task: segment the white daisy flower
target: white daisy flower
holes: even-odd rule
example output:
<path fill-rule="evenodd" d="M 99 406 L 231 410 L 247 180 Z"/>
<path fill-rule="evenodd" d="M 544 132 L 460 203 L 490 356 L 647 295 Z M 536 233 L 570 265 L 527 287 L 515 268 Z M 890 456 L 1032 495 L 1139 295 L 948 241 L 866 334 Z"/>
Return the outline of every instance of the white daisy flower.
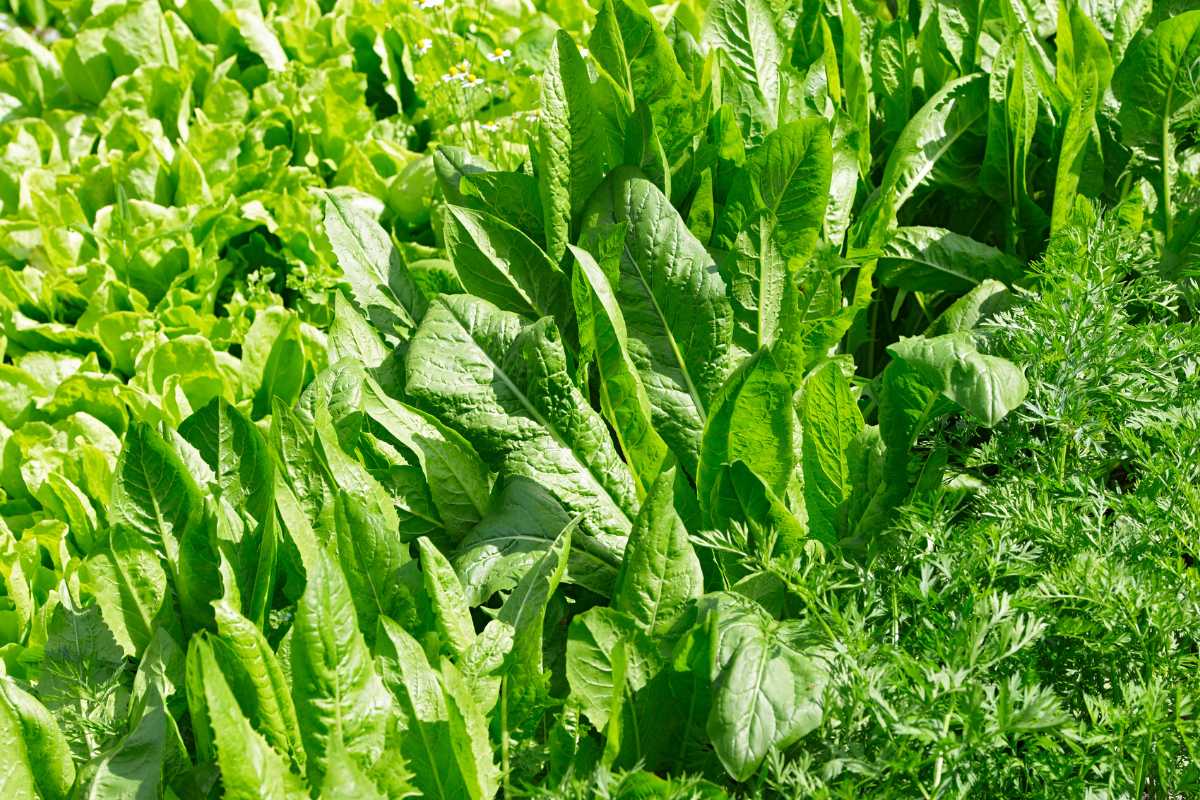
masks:
<path fill-rule="evenodd" d="M 499 124 L 495 123 L 483 123 L 481 126 L 482 129 L 489 132 L 496 132 L 500 130 Z"/>
<path fill-rule="evenodd" d="M 468 87 L 475 87 L 483 85 L 484 81 L 483 78 L 472 73 L 468 73 L 464 76 L 463 81 L 464 85 Z"/>
<path fill-rule="evenodd" d="M 432 47 L 432 39 L 428 38 L 424 38 L 419 41 L 416 49 L 417 55 L 426 55 Z"/>
<path fill-rule="evenodd" d="M 486 55 L 487 61 L 494 63 L 499 63 L 504 64 L 512 57 L 512 53 L 510 49 L 506 49 L 496 48 L 493 52 Z"/>

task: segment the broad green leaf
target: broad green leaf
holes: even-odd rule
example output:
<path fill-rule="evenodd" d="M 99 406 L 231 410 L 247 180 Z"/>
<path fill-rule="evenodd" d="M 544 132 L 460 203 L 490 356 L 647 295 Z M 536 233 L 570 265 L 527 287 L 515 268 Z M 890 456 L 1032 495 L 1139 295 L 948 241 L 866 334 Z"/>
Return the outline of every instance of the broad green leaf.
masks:
<path fill-rule="evenodd" d="M 249 707 L 242 708 L 251 722 L 273 748 L 289 756 L 296 767 L 302 770 L 305 762 L 302 739 L 289 686 L 276 657 L 262 632 L 224 599 L 214 604 L 216 622 L 220 638 L 236 658 L 253 692 L 251 696 L 241 698 L 243 702 L 249 699 Z"/>
<path fill-rule="evenodd" d="M 785 555 L 798 553 L 808 534 L 805 524 L 784 500 L 784 496 L 777 493 L 745 462 L 739 459 L 733 462 L 719 484 L 719 504 L 731 518 L 738 509 L 753 536 L 752 543 L 767 552 L 768 537 L 773 533 L 776 537 L 774 551 Z"/>
<path fill-rule="evenodd" d="M 1194 66 L 1200 57 L 1200 10 L 1192 10 L 1167 19 L 1158 25 L 1150 35 L 1130 45 L 1125 57 L 1113 75 L 1112 88 L 1121 105 L 1119 116 L 1122 142 L 1150 150 L 1158 160 L 1159 179 L 1156 188 L 1161 209 L 1165 239 L 1171 240 L 1173 231 L 1172 188 L 1174 183 L 1176 128 L 1195 107 Z"/>
<path fill-rule="evenodd" d="M 589 203 L 585 216 L 585 238 L 590 227 L 598 233 L 606 226 L 625 224 L 626 234 L 619 272 L 613 291 L 626 323 L 630 356 L 642 377 L 652 409 L 654 426 L 689 474 L 695 474 L 701 436 L 709 408 L 728 370 L 732 332 L 732 310 L 711 256 L 688 229 L 665 195 L 633 169 L 621 168 L 610 174 Z"/>
<path fill-rule="evenodd" d="M 414 728 L 414 738 L 423 738 L 422 727 L 429 723 L 444 722 L 447 718 L 444 695 L 437 672 L 433 670 L 421 645 L 410 633 L 394 621 L 386 617 L 381 617 L 378 641 L 379 658 L 383 679 L 394 696 L 404 707 L 408 724 Z M 437 775 L 428 776 L 436 781 Z"/>
<path fill-rule="evenodd" d="M 864 421 L 850 390 L 849 382 L 836 362 L 828 362 L 808 376 L 804 384 L 801 415 L 804 492 L 809 529 L 816 538 L 833 544 L 848 532 L 848 504 L 853 488 L 850 477 L 853 445 L 864 427 Z"/>
<path fill-rule="evenodd" d="M 387 613 L 392 607 L 399 569 L 409 560 L 407 547 L 394 527 L 388 528 L 381 523 L 385 516 L 377 512 L 387 500 L 381 489 L 368 503 L 345 491 L 339 491 L 335 497 L 333 529 L 337 560 L 350 592 L 356 615 L 365 630 L 373 631 L 378 616 Z"/>
<path fill-rule="evenodd" d="M 416 403 L 456 429 L 474 444 L 487 464 L 505 475 L 526 477 L 544 487 L 571 515 L 581 515 L 577 544 L 615 567 L 631 524 L 634 490 L 628 471 L 617 454 L 601 418 L 590 408 L 569 377 L 565 354 L 553 324 L 547 319 L 527 326 L 517 315 L 503 312 L 484 301 L 467 296 L 442 297 L 433 302 L 408 351 L 408 394 Z M 598 591 L 607 591 L 604 579 L 589 584 Z"/>
<path fill-rule="evenodd" d="M 982 320 L 1010 307 L 1014 300 L 1014 296 L 1005 285 L 997 281 L 989 280 L 983 282 L 959 299 L 942 313 L 926 330 L 924 336 L 935 337 L 944 334 L 972 330 Z"/>
<path fill-rule="evenodd" d="M 1024 401 L 1029 386 L 1021 369 L 1005 359 L 978 353 L 970 333 L 952 333 L 930 339 L 922 337 L 906 337 L 888 348 L 888 352 L 917 374 L 926 385 L 958 404 L 984 424 L 991 427 Z"/>
<path fill-rule="evenodd" d="M 1153 8 L 1152 0 L 1121 0 L 1113 27 L 1110 49 L 1114 62 L 1119 64 L 1127 52 L 1127 48 L 1145 23 Z"/>
<path fill-rule="evenodd" d="M 867 44 L 858 10 L 850 0 L 841 0 L 840 19 L 842 29 L 841 64 L 841 81 L 845 99 L 845 108 L 857 132 L 858 158 L 860 171 L 865 175 L 871 170 L 871 100 L 870 83 L 866 75 L 868 60 L 863 52 Z M 939 13 L 944 6 L 938 6 Z"/>
<path fill-rule="evenodd" d="M 469 695 L 460 694 L 461 685 L 455 683 L 453 699 L 443 687 L 443 676 L 432 668 L 419 642 L 399 625 L 384 616 L 380 621 L 379 658 L 385 681 L 404 713 L 407 727 L 401 738 L 402 751 L 413 772 L 413 783 L 423 796 L 443 800 L 462 798 L 482 799 L 495 793 L 493 766 L 479 752 L 480 738 L 486 746 L 486 730 L 479 731 L 478 712 L 469 707 Z M 491 794 L 484 794 L 480 778 L 491 783 Z"/>
<path fill-rule="evenodd" d="M 579 321 L 581 342 L 590 342 L 599 375 L 598 389 L 603 413 L 612 426 L 622 451 L 628 460 L 631 474 L 640 495 L 644 495 L 660 469 L 667 454 L 667 446 L 653 426 L 653 415 L 646 389 L 630 354 L 628 334 L 623 314 L 608 278 L 591 254 L 571 245 L 570 250 L 578 265 L 575 272 L 576 310 Z"/>
<path fill-rule="evenodd" d="M 240 708 L 210 648 L 202 643 L 198 649 L 203 678 L 202 683 L 209 723 L 212 727 L 217 765 L 220 769 L 225 796 L 242 800 L 253 798 L 297 798 L 305 796 L 300 778 L 290 771 L 285 756 L 273 749 L 260 732 L 255 729 Z"/>
<path fill-rule="evenodd" d="M 1076 92 L 1083 91 L 1086 71 L 1094 71 L 1096 85 L 1101 93 L 1108 88 L 1113 72 L 1113 64 L 1108 45 L 1103 35 L 1084 11 L 1079 2 L 1075 0 L 1067 3 L 1057 16 L 1057 30 L 1055 40 L 1057 62 L 1056 77 L 1060 89 L 1068 100 L 1077 100 Z"/>
<path fill-rule="evenodd" d="M 774 239 L 781 255 L 786 259 L 807 257 L 816 241 L 830 196 L 832 152 L 828 124 L 822 119 L 805 119 L 785 124 L 769 134 L 748 156 L 745 167 L 746 181 L 731 188 L 730 206 L 768 210 L 775 217 Z"/>
<path fill-rule="evenodd" d="M 388 717 L 393 713 L 391 701 L 377 673 L 358 624 L 348 585 L 336 563 L 323 552 L 309 571 L 305 592 L 297 605 L 291 647 L 292 692 L 307 761 L 309 779 L 318 783 L 325 770 L 325 754 L 332 741 L 339 740 L 348 751 L 372 761 L 382 753 Z"/>
<path fill-rule="evenodd" d="M 501 219 L 479 211 L 451 205 L 445 207 L 442 230 L 447 251 L 467 291 L 494 304 L 503 310 L 518 313 L 532 321 L 545 316 L 554 316 L 563 329 L 570 321 L 568 283 L 555 262 L 524 234 Z"/>
<path fill-rule="evenodd" d="M 173 610 L 168 587 L 167 576 L 153 547 L 135 531 L 124 526 L 118 526 L 111 531 L 107 546 L 91 555 L 84 563 L 82 578 L 89 591 L 95 596 L 106 623 L 126 655 L 139 658 L 159 625 L 171 625 Z"/>
<path fill-rule="evenodd" d="M 755 602 L 731 595 L 718 595 L 711 598 L 716 636 L 713 646 L 713 697 L 707 728 L 717 754 L 728 773 L 737 781 L 743 781 L 753 775 L 771 749 L 785 747 L 815 729 L 822 720 L 822 695 L 826 679 L 825 667 L 818 658 L 800 650 L 790 640 L 788 623 L 778 624 Z"/>
<path fill-rule="evenodd" d="M 626 98 L 629 106 L 633 105 L 633 85 L 628 58 L 614 0 L 603 0 L 597 12 L 595 21 L 587 43 L 590 54 L 600 69 L 603 69 Z"/>
<path fill-rule="evenodd" d="M 495 169 L 492 164 L 460 147 L 442 146 L 433 153 L 433 162 L 436 174 L 444 195 L 449 203 L 456 205 L 467 205 L 467 196 L 462 192 L 461 181 L 475 175 L 484 174 Z"/>
<path fill-rule="evenodd" d="M 3 766 L 0 770 L 0 788 L 6 796 L 19 800 L 38 800 L 39 796 L 37 785 L 26 744 L 20 718 L 4 698 L 0 697 L 0 745 L 5 753 Z"/>
<path fill-rule="evenodd" d="M 879 252 L 876 275 L 884 285 L 916 292 L 944 291 L 958 293 L 968 291 L 983 280 L 994 279 L 1011 283 L 1020 278 L 1023 271 L 1019 261 L 1003 252 L 969 237 L 941 228 L 921 226 L 903 226 L 893 231 Z"/>
<path fill-rule="evenodd" d="M 1029 196 L 1028 165 L 1041 109 L 1037 80 L 1026 45 L 1020 36 L 1012 34 L 1003 41 L 994 61 L 989 80 L 989 99 L 987 141 L 979 178 L 980 187 L 1007 206 L 1006 235 L 1009 251 L 1016 250 L 1022 236 L 1031 228 L 1039 228 L 1039 219 L 1030 219 L 1032 209 L 1040 209 Z"/>
<path fill-rule="evenodd" d="M 1037 79 L 1040 93 L 1047 97 L 1049 106 L 1054 109 L 1061 109 L 1066 102 L 1055 81 L 1053 64 L 1048 55 L 1042 39 L 1054 32 L 1052 23 L 1045 31 L 1040 30 L 1039 20 L 1035 16 L 1036 11 L 1045 7 L 1023 0 L 1004 0 L 999 5 L 1002 16 L 1007 28 L 1021 37 Z"/>
<path fill-rule="evenodd" d="M 1090 66 L 1079 75 L 1073 87 L 1073 101 L 1066 113 L 1066 119 L 1059 156 L 1051 219 L 1051 233 L 1059 231 L 1068 221 L 1075 204 L 1081 178 L 1086 167 L 1085 159 L 1095 125 L 1100 89 L 1096 72 Z"/>
<path fill-rule="evenodd" d="M 571 690 L 572 699 L 580 703 L 584 713 L 597 729 L 603 731 L 610 722 L 613 691 L 633 693 L 644 687 L 659 666 L 658 645 L 647 630 L 632 617 L 613 608 L 595 607 L 573 618 L 568 633 L 566 663 L 566 674 Z M 623 671 L 614 664 L 615 649 L 624 645 L 625 663 Z"/>
<path fill-rule="evenodd" d="M 344 295 L 340 290 L 334 294 L 334 317 L 330 327 L 328 344 L 330 363 L 336 363 L 345 358 L 354 358 L 368 368 L 377 368 L 386 360 L 390 353 L 375 330 Z"/>
<path fill-rule="evenodd" d="M 73 710 L 86 712 L 100 723 L 113 726 L 116 731 L 126 721 L 124 713 L 118 721 L 115 709 L 88 702 L 81 698 L 81 690 L 94 696 L 112 686 L 126 666 L 125 655 L 104 622 L 96 605 L 80 607 L 70 594 L 65 583 L 59 583 L 59 602 L 50 612 L 40 678 L 37 685 L 38 695 L 58 720 Z M 84 760 L 97 756 L 98 742 L 87 747 L 79 747 L 78 756 Z"/>
<path fill-rule="evenodd" d="M 382 792 L 370 775 L 366 774 L 357 761 L 338 742 L 328 753 L 328 769 L 321 784 L 320 797 L 324 800 L 386 800 L 388 796 Z M 382 759 L 388 759 L 392 754 L 385 753 Z"/>
<path fill-rule="evenodd" d="M 379 331 L 403 340 L 408 337 L 423 313 L 424 301 L 408 275 L 401 256 L 388 235 L 373 218 L 331 192 L 327 197 L 324 219 L 325 232 L 356 302 Z"/>
<path fill-rule="evenodd" d="M 871 57 L 871 79 L 876 109 L 881 119 L 881 135 L 876 137 L 874 145 L 885 152 L 891 148 L 911 115 L 914 83 L 916 75 L 917 62 L 912 51 L 912 43 L 915 39 L 908 19 L 898 18 L 881 26 L 876 36 Z"/>
<path fill-rule="evenodd" d="M 783 60 L 783 49 L 771 7 L 765 0 L 718 0 L 709 7 L 702 36 L 703 44 L 710 50 L 720 54 L 722 81 L 722 101 L 733 105 L 744 135 L 753 143 L 775 128 L 780 118 L 781 86 L 780 65 Z"/>
<path fill-rule="evenodd" d="M 109 517 L 113 525 L 126 524 L 143 535 L 152 547 L 172 560 L 177 558 L 180 539 L 188 525 L 200 515 L 201 503 L 199 489 L 177 452 L 149 426 L 143 423 L 134 423 L 127 432 L 115 475 Z"/>
<path fill-rule="evenodd" d="M 461 584 L 449 561 L 428 539 L 423 537 L 418 542 L 421 558 L 421 568 L 423 583 L 434 613 L 438 632 L 453 654 L 462 659 L 475 642 L 475 631 L 466 597 Z"/>
<path fill-rule="evenodd" d="M 493 759 L 493 749 L 489 735 L 488 720 L 478 706 L 467 682 L 451 661 L 442 659 L 440 673 L 447 706 L 450 737 L 452 747 L 472 800 L 488 800 L 496 796 L 500 782 L 500 771 Z"/>
<path fill-rule="evenodd" d="M 627 65 L 629 86 L 634 102 L 647 106 L 655 123 L 657 133 L 669 162 L 673 162 L 690 142 L 697 125 L 702 123 L 697 114 L 700 107 L 691 84 L 680 66 L 673 49 L 660 24 L 644 0 L 605 0 L 598 18 L 604 20 L 611 13 L 612 23 L 597 24 L 592 37 L 597 39 L 595 48 L 589 39 L 589 49 L 596 51 L 598 60 L 621 88 L 626 86 L 622 67 Z M 614 30 L 620 33 L 622 57 L 616 55 Z"/>
<path fill-rule="evenodd" d="M 345 512 L 353 513 L 355 525 L 366 524 L 373 533 L 371 544 L 363 547 L 389 548 L 393 551 L 388 560 L 393 567 L 406 560 L 401 552 L 402 542 L 443 528 L 425 476 L 404 452 L 389 449 L 371 434 L 360 431 L 362 396 L 367 378 L 361 367 L 352 361 L 343 361 L 319 375 L 313 386 L 319 389 L 311 397 L 318 458 L 323 465 L 329 494 L 347 493 Z M 373 466 L 373 470 L 342 449 L 342 438 Z M 373 620 L 364 620 L 364 630 L 374 631 Z M 347 575 L 353 585 L 356 576 Z M 341 556 L 353 555 L 348 551 Z"/>
<path fill-rule="evenodd" d="M 132 721 L 131 730 L 107 749 L 94 765 L 94 770 L 80 791 L 82 797 L 121 800 L 154 800 L 161 796 L 164 761 L 168 728 L 168 714 L 161 698 L 155 695 L 142 716 Z"/>
<path fill-rule="evenodd" d="M 375 381 L 368 377 L 362 385 L 363 412 L 398 444 L 408 449 L 420 463 L 441 522 L 448 534 L 453 538 L 460 537 L 478 523 L 489 504 L 490 482 L 487 468 L 469 442 L 456 432 L 429 415 L 389 397 Z"/>
<path fill-rule="evenodd" d="M 504 219 L 527 236 L 540 247 L 547 248 L 543 209 L 538 178 L 523 172 L 487 171 L 466 176 L 458 183 L 463 195 L 463 204 Z"/>
<path fill-rule="evenodd" d="M 22 751 L 28 758 L 28 766 L 33 775 L 34 783 L 40 795 L 48 800 L 64 800 L 68 797 L 76 776 L 76 770 L 67 740 L 51 712 L 36 698 L 16 684 L 11 678 L 0 676 L 0 731 L 0 738 L 11 737 L 13 719 L 18 724 L 21 741 L 5 746 L 6 758 L 11 758 L 13 767 L 9 777 L 0 781 L 6 789 L 14 790 L 21 770 L 19 758 Z"/>
<path fill-rule="evenodd" d="M 242 412 L 222 398 L 217 398 L 182 422 L 178 432 L 195 447 L 205 462 L 213 471 L 222 496 L 238 509 L 245 509 L 255 521 L 263 521 L 273 514 L 274 472 L 265 437 Z"/>
<path fill-rule="evenodd" d="M 789 262 L 807 260 L 820 230 L 830 195 L 832 152 L 827 124 L 821 119 L 808 119 L 786 124 L 768 135 L 761 145 L 750 152 L 744 170 L 736 176 L 714 236 L 717 242 L 733 247 L 734 253 L 729 279 L 736 323 L 744 338 L 743 346 L 752 350 L 771 343 L 776 335 Z"/>
<path fill-rule="evenodd" d="M 0 364 L 0 423 L 12 428 L 19 428 L 28 418 L 28 413 L 32 410 L 35 400 L 45 396 L 48 391 L 38 380 L 23 369 L 7 364 Z"/>
<path fill-rule="evenodd" d="M 247 335 L 247 341 L 244 346 L 243 365 L 256 364 L 250 370 L 258 381 L 253 403 L 252 416 L 257 420 L 268 414 L 276 400 L 288 406 L 294 405 L 306 383 L 306 356 L 299 317 L 292 313 L 281 314 L 272 316 L 260 313 L 256 321 L 269 320 L 269 334 L 263 333 L 255 336 L 257 325 Z M 262 340 L 269 336 L 269 347 L 263 360 L 261 347 L 251 347 L 252 339 Z M 253 377 L 250 384 L 255 385 Z"/>
<path fill-rule="evenodd" d="M 612 608 L 630 615 L 644 629 L 652 635 L 661 636 L 668 630 L 688 602 L 702 594 L 704 577 L 700 562 L 693 549 L 687 531 L 674 506 L 675 467 L 669 467 L 659 474 L 646 497 L 633 526 L 614 588 Z"/>
<path fill-rule="evenodd" d="M 538 187 L 544 214 L 545 235 L 549 257 L 555 264 L 561 261 L 571 240 L 572 224 L 609 168 L 616 166 L 604 130 L 586 65 L 570 35 L 565 30 L 558 30 L 551 48 L 547 67 L 542 80 L 540 122 L 538 129 Z"/>
<path fill-rule="evenodd" d="M 724 525 L 736 514 L 737 507 L 729 502 L 728 468 L 736 461 L 743 461 L 777 497 L 783 496 L 792 477 L 796 458 L 796 417 L 792 406 L 793 382 L 778 366 L 770 351 L 763 349 L 743 363 L 731 376 L 714 404 L 714 410 L 705 429 L 697 485 L 701 508 L 710 525 Z"/>
<path fill-rule="evenodd" d="M 573 527 L 567 527 L 551 547 L 513 590 L 496 617 L 513 628 L 512 668 L 509 674 L 515 692 L 518 696 L 541 684 L 545 677 L 543 673 L 543 629 L 547 606 L 565 572 L 572 543 Z"/>
<path fill-rule="evenodd" d="M 562 531 L 572 522 L 569 513 L 551 493 L 537 482 L 520 475 L 499 480 L 492 508 L 475 529 L 462 540 L 453 558 L 453 562 L 462 580 L 470 605 L 480 605 L 494 594 L 512 589 L 549 549 Z M 576 536 L 577 545 L 570 554 L 569 580 L 599 591 L 610 591 L 620 563 L 609 551 L 598 547 L 586 548 L 581 536 Z"/>

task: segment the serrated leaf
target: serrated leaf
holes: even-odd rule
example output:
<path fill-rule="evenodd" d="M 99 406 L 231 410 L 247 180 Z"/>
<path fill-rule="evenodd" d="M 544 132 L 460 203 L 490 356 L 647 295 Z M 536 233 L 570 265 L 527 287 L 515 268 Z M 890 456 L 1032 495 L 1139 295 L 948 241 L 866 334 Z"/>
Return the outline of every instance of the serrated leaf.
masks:
<path fill-rule="evenodd" d="M 382 752 L 388 718 L 391 713 L 391 700 L 377 673 L 358 624 L 349 588 L 337 564 L 321 552 L 307 575 L 307 587 L 297 606 L 291 648 L 292 693 L 307 760 L 307 772 L 311 781 L 319 782 L 325 772 L 325 753 L 336 738 L 347 750 L 372 761 Z"/>

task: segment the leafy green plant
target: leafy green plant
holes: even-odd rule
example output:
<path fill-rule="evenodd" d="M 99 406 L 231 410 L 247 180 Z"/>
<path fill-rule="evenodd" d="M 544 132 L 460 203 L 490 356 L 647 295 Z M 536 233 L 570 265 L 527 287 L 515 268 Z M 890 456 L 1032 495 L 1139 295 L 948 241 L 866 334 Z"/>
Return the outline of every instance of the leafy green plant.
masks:
<path fill-rule="evenodd" d="M 518 797 L 1186 796 L 1195 790 L 1196 448 L 1195 163 L 1196 12 L 1161 4 L 787 4 L 734 0 L 649 7 L 639 0 L 478 7 L 455 3 L 163 4 L 143 0 L 104 7 L 20 4 L 0 42 L 0 545 L 0 786 L 22 797 Z"/>

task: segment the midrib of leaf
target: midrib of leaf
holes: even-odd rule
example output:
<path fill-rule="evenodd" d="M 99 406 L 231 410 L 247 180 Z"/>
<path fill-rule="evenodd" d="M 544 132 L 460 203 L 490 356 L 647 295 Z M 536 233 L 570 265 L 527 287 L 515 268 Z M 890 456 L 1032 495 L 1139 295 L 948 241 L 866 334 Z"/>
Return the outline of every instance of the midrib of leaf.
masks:
<path fill-rule="evenodd" d="M 429 759 L 429 763 L 433 768 L 429 770 L 432 774 L 438 793 L 439 798 L 448 798 L 447 794 L 441 778 L 438 754 L 430 741 L 424 721 L 420 719 L 415 710 L 415 705 L 409 697 L 409 706 L 413 711 L 414 723 L 418 730 L 422 745 Z M 407 696 L 407 686 L 404 690 Z"/>
<path fill-rule="evenodd" d="M 763 698 L 761 688 L 765 679 L 766 668 L 768 661 L 768 643 L 764 640 L 759 658 L 756 677 L 751 695 L 752 699 L 750 712 L 747 719 L 746 740 L 746 752 L 750 754 L 751 748 L 752 727 L 757 716 L 760 702 Z"/>
<path fill-rule="evenodd" d="M 978 281 L 965 271 L 956 270 L 952 265 L 946 265 L 933 261 L 926 257 L 911 257 L 898 259 L 922 265 L 973 284 Z"/>
<path fill-rule="evenodd" d="M 381 613 L 383 613 L 385 606 L 381 598 L 379 589 L 376 584 L 375 578 L 369 566 L 369 560 L 364 558 L 359 546 L 359 536 L 349 535 L 355 555 L 355 556 L 361 566 L 361 568 L 376 604 L 379 608 Z"/>
<path fill-rule="evenodd" d="M 577 537 L 572 540 L 572 553 L 578 550 L 583 552 L 592 557 L 597 561 L 612 567 L 620 566 L 620 557 L 613 556 L 602 549 L 594 547 L 592 537 Z M 525 541 L 543 544 L 548 542 L 553 546 L 555 540 L 526 534 L 505 535 L 502 540 L 517 542 Z M 486 542 L 496 541 L 493 539 L 480 540 Z"/>
<path fill-rule="evenodd" d="M 167 555 L 171 555 L 167 550 L 169 544 L 164 534 L 166 529 L 166 520 L 163 514 L 158 492 L 158 485 L 151 477 L 143 457 L 139 457 L 139 464 L 143 487 L 151 503 L 160 538 L 160 544 Z M 174 548 L 178 549 L 178 534 L 173 528 L 171 532 L 174 539 Z M 163 477 L 167 477 L 170 471 L 163 468 L 162 473 Z M 168 484 L 168 488 L 176 482 L 172 479 Z M 168 564 L 172 564 L 174 559 L 168 558 Z"/>
<path fill-rule="evenodd" d="M 422 520 L 437 528 L 444 528 L 446 524 L 442 521 L 434 518 L 420 512 L 414 508 L 411 507 L 411 504 L 406 504 L 404 507 L 405 512 L 410 514 L 411 516 Z"/>
<path fill-rule="evenodd" d="M 471 331 L 450 304 L 443 301 L 441 305 L 449 311 L 450 315 L 461 328 L 493 370 L 493 374 L 499 376 L 504 383 L 513 393 L 532 418 L 548 431 L 557 444 L 571 454 L 574 461 L 586 471 L 602 494 L 610 498 L 613 506 L 627 523 L 632 523 L 626 512 L 611 494 L 589 464 L 582 461 L 573 448 L 567 445 L 561 434 L 533 405 L 525 393 L 516 386 L 503 368 L 495 362 L 487 351 L 475 338 Z"/>
<path fill-rule="evenodd" d="M 651 303 L 665 333 L 673 354 L 686 384 L 686 388 L 696 407 L 702 426 L 707 420 L 706 411 L 677 343 L 673 332 L 668 325 L 664 314 L 640 265 L 631 253 L 628 243 L 623 244 L 623 250 L 630 263 L 634 266 L 635 273 Z"/>

